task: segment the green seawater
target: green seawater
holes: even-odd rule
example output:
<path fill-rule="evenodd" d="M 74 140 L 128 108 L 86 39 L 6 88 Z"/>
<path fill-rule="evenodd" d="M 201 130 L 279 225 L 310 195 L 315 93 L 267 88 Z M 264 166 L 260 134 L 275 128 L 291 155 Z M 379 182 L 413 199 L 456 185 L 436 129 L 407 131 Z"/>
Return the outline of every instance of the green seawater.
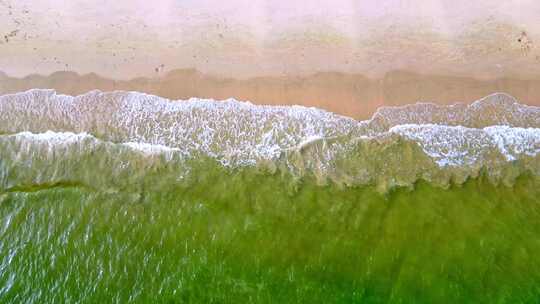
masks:
<path fill-rule="evenodd" d="M 536 303 L 540 302 L 540 183 L 537 177 L 524 175 L 511 187 L 494 185 L 482 177 L 444 189 L 419 181 L 413 189 L 399 188 L 383 195 L 371 187 L 353 187 L 321 186 L 310 180 L 296 181 L 279 174 L 267 174 L 248 169 L 202 169 L 187 183 L 164 186 L 157 175 L 148 177 L 147 183 L 118 191 L 108 191 L 77 184 L 64 183 L 14 188 L 0 192 L 0 303 Z"/>

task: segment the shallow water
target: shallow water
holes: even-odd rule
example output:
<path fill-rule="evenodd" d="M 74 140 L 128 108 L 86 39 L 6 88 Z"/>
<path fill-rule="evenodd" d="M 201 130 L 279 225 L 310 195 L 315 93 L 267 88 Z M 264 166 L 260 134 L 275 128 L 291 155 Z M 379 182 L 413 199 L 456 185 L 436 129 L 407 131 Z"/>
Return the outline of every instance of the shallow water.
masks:
<path fill-rule="evenodd" d="M 148 189 L 141 193 L 124 192 L 106 193 L 72 185 L 56 185 L 8 192 L 0 195 L 1 241 L 1 301 L 7 303 L 99 302 L 172 303 L 283 303 L 304 302 L 327 303 L 531 303 L 540 299 L 540 199 L 540 183 L 529 177 L 521 177 L 513 187 L 494 186 L 482 177 L 445 190 L 420 182 L 413 190 L 399 189 L 383 195 L 370 188 L 351 188 L 321 187 L 306 181 L 294 189 L 280 176 L 241 171 L 208 170 L 191 186 L 157 192 Z"/>
<path fill-rule="evenodd" d="M 32 91 L 0 97 L 0 171 L 0 302 L 15 303 L 389 303 L 536 303 L 540 298 L 540 133 L 539 109 L 520 105 L 499 94 L 473 105 L 438 108 L 423 104 L 404 109 L 382 109 L 369 121 L 360 122 L 319 110 L 299 107 L 260 107 L 238 102 L 189 101 L 182 105 L 139 93 L 93 93 L 75 98 L 44 91 Z"/>

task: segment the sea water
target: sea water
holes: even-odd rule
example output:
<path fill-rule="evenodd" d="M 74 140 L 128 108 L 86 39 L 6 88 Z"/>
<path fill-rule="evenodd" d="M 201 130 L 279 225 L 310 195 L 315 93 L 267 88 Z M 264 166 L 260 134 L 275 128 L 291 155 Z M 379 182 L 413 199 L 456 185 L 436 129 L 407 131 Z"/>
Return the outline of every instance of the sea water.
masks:
<path fill-rule="evenodd" d="M 359 121 L 318 109 L 295 106 L 258 106 L 234 100 L 219 101 L 196 99 L 173 101 L 136 92 L 94 92 L 72 98 L 47 89 L 0 96 L 0 303 L 461 303 L 534 303 L 540 300 L 540 108 L 522 105 L 506 94 L 494 94 L 469 105 L 440 106 L 427 103 L 379 109 L 369 121 Z"/>

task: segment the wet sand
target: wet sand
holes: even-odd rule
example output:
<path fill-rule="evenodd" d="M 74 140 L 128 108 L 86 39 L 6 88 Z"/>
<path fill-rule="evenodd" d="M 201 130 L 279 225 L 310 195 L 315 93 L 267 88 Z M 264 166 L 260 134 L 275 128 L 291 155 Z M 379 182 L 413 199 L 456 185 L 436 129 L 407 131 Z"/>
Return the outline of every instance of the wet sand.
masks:
<path fill-rule="evenodd" d="M 257 77 L 243 80 L 206 75 L 192 69 L 172 71 L 159 78 L 138 78 L 126 81 L 105 78 L 95 74 L 80 75 L 73 72 L 57 72 L 47 76 L 32 75 L 22 78 L 14 78 L 0 72 L 0 94 L 12 93 L 35 88 L 52 88 L 63 94 L 77 95 L 96 89 L 104 91 L 123 90 L 144 92 L 172 99 L 187 99 L 191 97 L 212 98 L 220 100 L 232 97 L 236 99 L 250 101 L 256 104 L 285 105 L 295 104 L 319 107 L 330 111 L 360 119 L 368 119 L 378 107 L 385 105 L 401 105 L 424 101 L 446 104 L 458 102 L 468 103 L 495 92 L 505 92 L 513 96 L 522 103 L 532 105 L 540 105 L 540 79 L 518 79 L 504 78 L 493 80 L 485 80 L 463 77 L 424 75 L 403 71 L 389 72 L 381 79 L 371 79 L 358 74 L 334 73 L 319 73 L 303 77 Z"/>

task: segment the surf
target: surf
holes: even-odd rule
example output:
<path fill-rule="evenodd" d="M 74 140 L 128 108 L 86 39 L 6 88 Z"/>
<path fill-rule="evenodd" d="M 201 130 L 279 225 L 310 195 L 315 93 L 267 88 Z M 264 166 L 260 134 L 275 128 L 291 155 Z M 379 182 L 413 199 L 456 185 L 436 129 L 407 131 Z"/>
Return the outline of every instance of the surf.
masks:
<path fill-rule="evenodd" d="M 540 203 L 540 109 L 520 104 L 508 95 L 498 93 L 468 105 L 437 106 L 426 103 L 397 108 L 382 108 L 368 121 L 359 121 L 314 108 L 295 106 L 258 106 L 230 99 L 223 101 L 196 99 L 174 101 L 136 92 L 92 92 L 78 96 L 60 95 L 50 89 L 0 96 L 0 302 L 102 302 L 113 297 L 116 301 L 140 303 L 161 302 L 230 302 L 397 303 L 401 302 L 452 303 L 529 302 L 539 298 Z"/>

